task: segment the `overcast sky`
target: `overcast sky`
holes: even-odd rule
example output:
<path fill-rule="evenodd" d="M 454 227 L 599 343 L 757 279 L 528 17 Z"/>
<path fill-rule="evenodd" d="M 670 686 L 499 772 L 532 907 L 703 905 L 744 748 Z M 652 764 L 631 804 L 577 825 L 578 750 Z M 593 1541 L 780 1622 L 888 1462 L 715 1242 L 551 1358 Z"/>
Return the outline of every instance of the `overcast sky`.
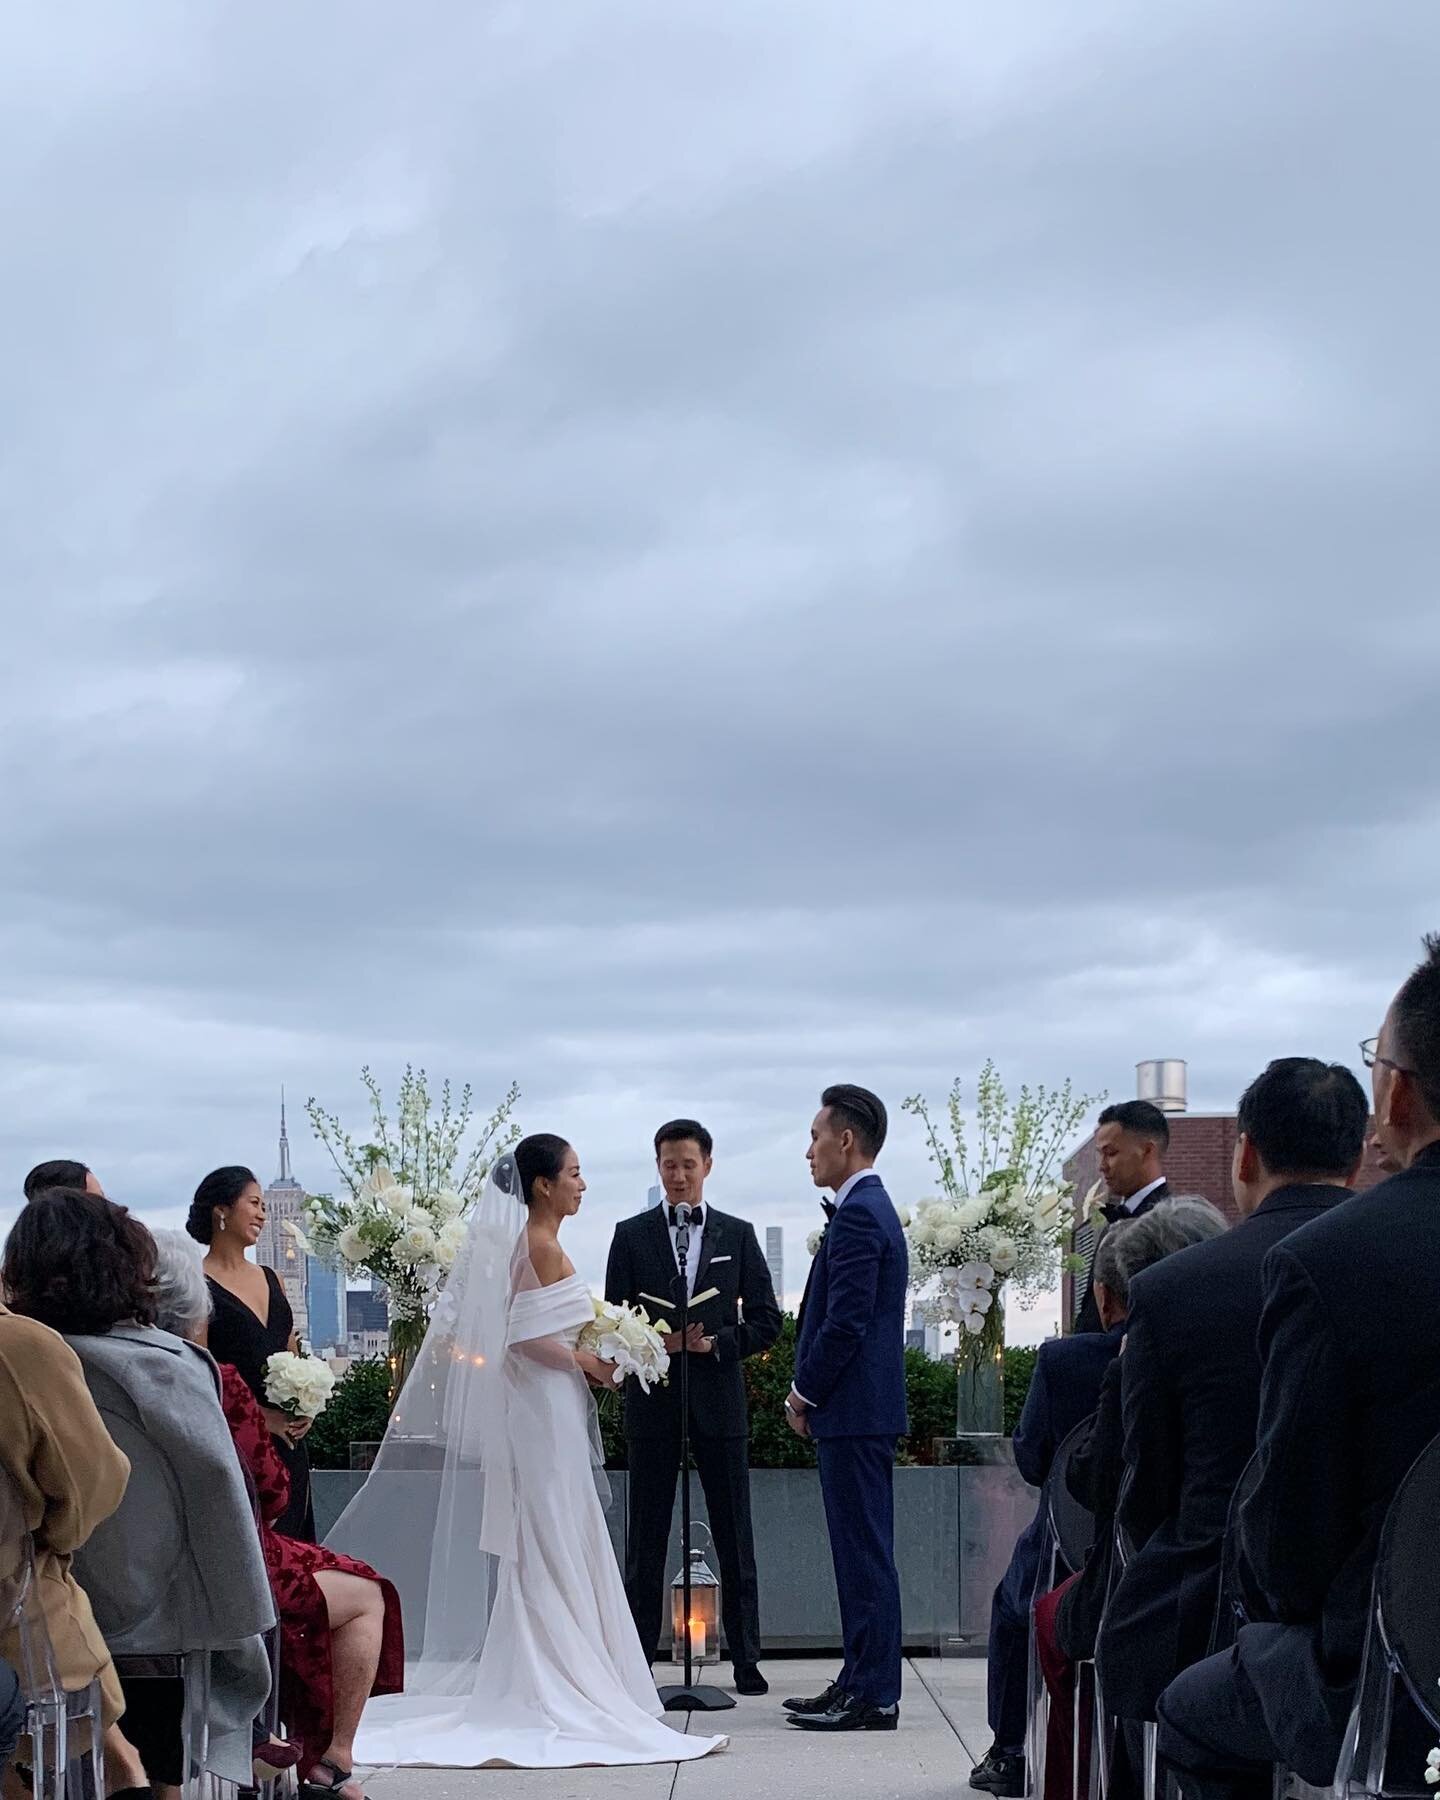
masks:
<path fill-rule="evenodd" d="M 408 1058 L 495 1096 L 517 1079 L 523 1125 L 570 1135 L 592 1183 L 573 1249 L 597 1280 L 611 1223 L 644 1199 L 654 1125 L 693 1111 L 718 1135 L 714 1200 L 789 1230 L 793 1287 L 816 1206 L 801 1157 L 819 1087 L 839 1077 L 875 1086 L 896 1112 L 888 1168 L 897 1200 L 927 1191 L 922 1150 L 898 1101 L 996 1057 L 1008 1075 L 1130 1094 L 1138 1057 L 1188 1057 L 1194 1105 L 1224 1109 L 1270 1055 L 1306 1051 L 1351 1060 L 1439 915 L 1436 203 L 1438 10 L 1431 0 L 1254 7 L 1237 0 L 871 0 L 608 0 L 608 4 L 47 0 L 8 7 L 0 27 L 3 691 L 0 713 L 0 1186 L 8 1203 L 41 1155 L 79 1155 L 150 1221 L 172 1222 L 207 1168 L 237 1159 L 274 1174 L 278 1087 L 289 1087 L 298 1176 L 324 1184 L 297 1102 L 358 1110 L 362 1062 L 391 1084 Z"/>

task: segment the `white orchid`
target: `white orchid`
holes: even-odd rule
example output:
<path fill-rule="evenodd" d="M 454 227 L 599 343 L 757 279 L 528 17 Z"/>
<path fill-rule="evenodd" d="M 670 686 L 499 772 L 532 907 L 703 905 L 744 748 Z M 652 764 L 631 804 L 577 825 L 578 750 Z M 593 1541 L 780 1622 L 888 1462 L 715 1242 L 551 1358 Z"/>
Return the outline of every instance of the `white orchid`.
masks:
<path fill-rule="evenodd" d="M 302 1252 L 308 1255 L 311 1251 L 311 1244 L 304 1230 L 294 1221 L 286 1220 L 284 1224 L 286 1230 Z"/>
<path fill-rule="evenodd" d="M 615 1366 L 613 1384 L 618 1388 L 626 1379 L 634 1378 L 646 1393 L 668 1377 L 669 1359 L 659 1328 L 651 1324 L 645 1310 L 625 1305 L 616 1305 L 596 1299 L 592 1302 L 594 1315 L 592 1322 L 581 1330 L 579 1346 Z"/>
<path fill-rule="evenodd" d="M 816 1228 L 809 1233 L 806 1241 L 808 1253 L 813 1259 L 817 1253 L 824 1235 L 824 1228 Z"/>

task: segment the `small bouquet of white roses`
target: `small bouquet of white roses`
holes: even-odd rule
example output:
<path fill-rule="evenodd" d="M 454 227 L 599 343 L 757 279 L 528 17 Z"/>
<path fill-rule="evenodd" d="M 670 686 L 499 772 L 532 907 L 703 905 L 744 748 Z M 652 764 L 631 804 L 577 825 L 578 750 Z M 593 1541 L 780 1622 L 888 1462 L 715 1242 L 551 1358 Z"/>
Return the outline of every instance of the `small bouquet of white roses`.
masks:
<path fill-rule="evenodd" d="M 655 1385 L 667 1382 L 670 1359 L 662 1340 L 671 1328 L 665 1320 L 659 1320 L 652 1324 L 644 1308 L 593 1299 L 594 1317 L 581 1331 L 579 1341 L 580 1348 L 615 1366 L 613 1384 L 617 1389 L 628 1379 L 635 1379 L 647 1395 Z"/>
<path fill-rule="evenodd" d="M 326 1410 L 335 1385 L 335 1376 L 327 1364 L 317 1357 L 289 1352 L 278 1352 L 270 1356 L 265 1365 L 265 1394 L 268 1403 L 291 1418 L 313 1420 Z"/>

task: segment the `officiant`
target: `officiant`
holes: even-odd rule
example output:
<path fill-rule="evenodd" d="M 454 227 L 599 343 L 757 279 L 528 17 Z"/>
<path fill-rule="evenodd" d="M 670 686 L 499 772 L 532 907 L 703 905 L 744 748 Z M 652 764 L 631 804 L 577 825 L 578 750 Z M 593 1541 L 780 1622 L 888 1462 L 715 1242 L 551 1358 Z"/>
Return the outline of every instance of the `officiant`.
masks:
<path fill-rule="evenodd" d="M 703 1191 L 713 1165 L 713 1139 L 702 1124 L 683 1118 L 662 1126 L 654 1143 L 663 1201 L 617 1225 L 608 1261 L 605 1298 L 644 1307 L 651 1317 L 678 1317 L 682 1279 L 693 1304 L 688 1344 L 675 1331 L 665 1340 L 673 1358 L 688 1355 L 691 1455 L 703 1489 L 720 1572 L 723 1628 L 738 1694 L 759 1696 L 769 1690 L 760 1670 L 759 1607 L 749 1489 L 748 1424 L 743 1361 L 768 1349 L 779 1335 L 782 1315 L 753 1226 L 706 1204 Z M 624 1585 L 643 1649 L 652 1665 L 656 1658 L 669 1579 L 667 1560 L 681 1452 L 680 1385 L 673 1359 L 669 1384 L 643 1394 L 634 1381 L 625 1385 L 625 1424 L 630 1475 Z M 681 1270 L 677 1249 L 686 1207 L 689 1211 L 686 1267 Z"/>

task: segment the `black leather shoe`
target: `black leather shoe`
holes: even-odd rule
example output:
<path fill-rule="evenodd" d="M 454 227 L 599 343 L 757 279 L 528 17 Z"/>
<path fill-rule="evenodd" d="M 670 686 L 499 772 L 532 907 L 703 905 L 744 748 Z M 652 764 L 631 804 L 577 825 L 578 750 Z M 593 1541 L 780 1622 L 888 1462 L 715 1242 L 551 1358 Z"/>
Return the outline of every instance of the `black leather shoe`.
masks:
<path fill-rule="evenodd" d="M 899 1707 L 880 1708 L 842 1693 L 836 1695 L 830 1708 L 824 1713 L 809 1715 L 792 1715 L 788 1722 L 798 1728 L 813 1731 L 833 1732 L 854 1731 L 892 1731 L 898 1729 Z"/>
<path fill-rule="evenodd" d="M 786 1712 L 795 1716 L 809 1716 L 822 1714 L 829 1711 L 841 1693 L 837 1684 L 831 1684 L 822 1694 L 809 1698 L 793 1698 L 785 1701 L 783 1705 Z"/>
<path fill-rule="evenodd" d="M 757 1665 L 737 1665 L 734 1670 L 734 1682 L 735 1692 L 741 1696 L 754 1697 L 769 1694 L 769 1685 Z"/>
<path fill-rule="evenodd" d="M 997 1800 L 1021 1800 L 1026 1791 L 1026 1773 L 1024 1755 L 1007 1755 L 1000 1752 L 996 1746 L 992 1746 L 982 1762 L 973 1769 L 969 1778 L 969 1787 L 990 1794 Z"/>

